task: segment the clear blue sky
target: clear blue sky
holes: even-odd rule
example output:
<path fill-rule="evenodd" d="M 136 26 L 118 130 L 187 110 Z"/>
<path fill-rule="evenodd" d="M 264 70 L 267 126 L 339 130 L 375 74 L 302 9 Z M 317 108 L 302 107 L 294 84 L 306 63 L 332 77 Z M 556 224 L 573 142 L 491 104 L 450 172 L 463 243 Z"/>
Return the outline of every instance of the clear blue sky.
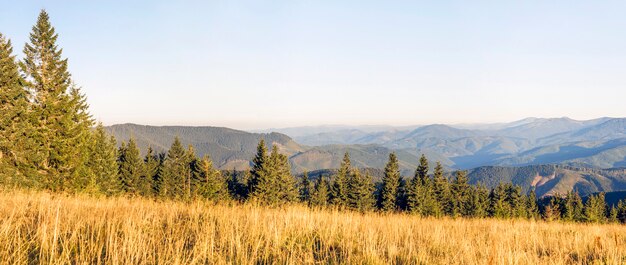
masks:
<path fill-rule="evenodd" d="M 87 95 L 93 116 L 106 124 L 129 122 L 146 124 L 215 125 L 245 129 L 325 124 L 387 124 L 394 125 L 509 121 L 530 116 L 585 119 L 603 116 L 626 117 L 626 1 L 582 1 L 275 1 L 2 1 L 0 5 L 0 32 L 11 38 L 19 55 L 41 8 L 49 12 L 75 81 Z"/>

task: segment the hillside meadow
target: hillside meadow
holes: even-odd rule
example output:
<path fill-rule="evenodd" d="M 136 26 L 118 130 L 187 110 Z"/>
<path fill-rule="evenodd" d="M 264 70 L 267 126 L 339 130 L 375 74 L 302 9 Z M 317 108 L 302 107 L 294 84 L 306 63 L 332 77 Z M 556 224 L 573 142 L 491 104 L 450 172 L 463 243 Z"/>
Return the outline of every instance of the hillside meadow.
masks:
<path fill-rule="evenodd" d="M 160 202 L 141 198 L 99 198 L 82 195 L 63 195 L 29 191 L 1 191 L 0 199 L 0 263 L 5 264 L 238 264 L 623 264 L 626 260 L 626 229 L 620 224 L 586 224 L 517 220 L 475 219 L 434 219 L 402 214 L 361 213 L 319 209 L 298 205 L 270 208 L 248 204 L 214 204 L 203 202 L 188 203 L 167 201 Z"/>

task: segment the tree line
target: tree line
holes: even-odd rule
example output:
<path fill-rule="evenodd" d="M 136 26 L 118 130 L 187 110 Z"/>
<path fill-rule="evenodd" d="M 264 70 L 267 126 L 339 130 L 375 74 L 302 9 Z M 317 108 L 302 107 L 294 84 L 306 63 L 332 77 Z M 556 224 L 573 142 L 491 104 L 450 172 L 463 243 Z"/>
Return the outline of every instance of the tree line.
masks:
<path fill-rule="evenodd" d="M 501 183 L 491 190 L 482 185 L 470 185 L 465 171 L 455 171 L 452 177 L 447 177 L 441 164 L 437 162 L 431 174 L 427 158 L 423 154 L 413 177 L 407 178 L 401 177 L 397 156 L 391 152 L 382 181 L 374 182 L 370 174 L 352 166 L 347 152 L 335 174 L 311 179 L 305 174 L 299 178 L 292 175 L 288 157 L 275 146 L 268 150 L 266 143 L 261 140 L 249 171 L 243 172 L 216 170 L 209 156 L 197 157 L 191 145 L 185 148 L 177 137 L 167 152 L 158 153 L 150 148 L 143 157 L 133 138 L 118 145 L 116 139 L 108 135 L 101 123 L 94 127 L 95 123 L 88 111 L 85 97 L 74 83 L 67 68 L 68 63 L 56 43 L 58 36 L 50 23 L 48 14 L 42 10 L 23 50 L 24 59 L 17 61 L 10 41 L 0 33 L 0 186 L 49 190 L 57 192 L 80 192 L 112 196 L 121 195 L 180 200 L 249 201 L 267 205 L 280 205 L 286 203 L 303 203 L 313 207 L 328 207 L 357 211 L 403 212 L 423 216 L 522 218 L 587 222 L 626 222 L 626 202 L 608 208 L 603 193 L 590 196 L 585 203 L 576 192 L 554 197 L 545 205 L 539 205 L 534 190 L 524 194 L 519 186 Z"/>

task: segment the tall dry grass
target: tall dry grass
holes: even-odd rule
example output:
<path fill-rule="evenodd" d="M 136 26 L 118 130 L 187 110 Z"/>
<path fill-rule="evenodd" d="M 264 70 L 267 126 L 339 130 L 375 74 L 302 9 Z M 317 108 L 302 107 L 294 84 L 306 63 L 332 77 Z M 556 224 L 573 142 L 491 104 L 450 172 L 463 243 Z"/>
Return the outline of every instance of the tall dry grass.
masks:
<path fill-rule="evenodd" d="M 61 264 L 324 264 L 550 264 L 622 264 L 626 262 L 626 227 L 619 225 L 602 225 L 551 223 L 517 220 L 422 219 L 417 216 L 365 214 L 310 209 L 300 206 L 269 208 L 247 205 L 212 205 L 200 203 L 155 202 L 146 199 L 106 198 L 54 195 L 38 192 L 0 192 L 0 262 L 4 264 L 26 264 L 30 263 Z"/>

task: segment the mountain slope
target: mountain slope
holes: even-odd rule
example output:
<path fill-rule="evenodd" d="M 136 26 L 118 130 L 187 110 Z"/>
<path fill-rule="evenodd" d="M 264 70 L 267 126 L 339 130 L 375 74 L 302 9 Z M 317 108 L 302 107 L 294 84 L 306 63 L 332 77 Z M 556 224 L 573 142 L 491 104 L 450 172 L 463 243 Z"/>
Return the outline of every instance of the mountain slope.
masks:
<path fill-rule="evenodd" d="M 499 182 L 504 183 L 511 182 L 522 187 L 524 191 L 528 191 L 532 187 L 534 187 L 538 196 L 549 196 L 559 194 L 563 194 L 574 189 L 582 195 L 603 191 L 613 191 L 626 190 L 626 169 L 606 169 L 606 170 L 550 165 L 531 165 L 533 166 L 515 167 L 505 167 L 491 166 L 472 169 L 468 175 L 471 183 L 481 183 L 489 187 L 495 187 Z"/>
<path fill-rule="evenodd" d="M 281 152 L 290 155 L 304 150 L 307 148 L 300 145 L 287 136 L 279 133 L 259 134 L 218 127 L 161 126 L 150 126 L 131 124 L 123 124 L 106 127 L 107 131 L 113 135 L 119 141 L 126 141 L 132 136 L 137 142 L 140 149 L 145 152 L 149 146 L 159 152 L 163 152 L 169 149 L 175 137 L 178 136 L 183 144 L 193 146 L 197 155 L 202 156 L 206 154 L 210 155 L 218 167 L 227 169 L 231 169 L 235 168 L 239 169 L 246 168 L 255 153 L 257 145 L 261 138 L 265 139 L 268 146 L 275 144 L 280 148 Z"/>

